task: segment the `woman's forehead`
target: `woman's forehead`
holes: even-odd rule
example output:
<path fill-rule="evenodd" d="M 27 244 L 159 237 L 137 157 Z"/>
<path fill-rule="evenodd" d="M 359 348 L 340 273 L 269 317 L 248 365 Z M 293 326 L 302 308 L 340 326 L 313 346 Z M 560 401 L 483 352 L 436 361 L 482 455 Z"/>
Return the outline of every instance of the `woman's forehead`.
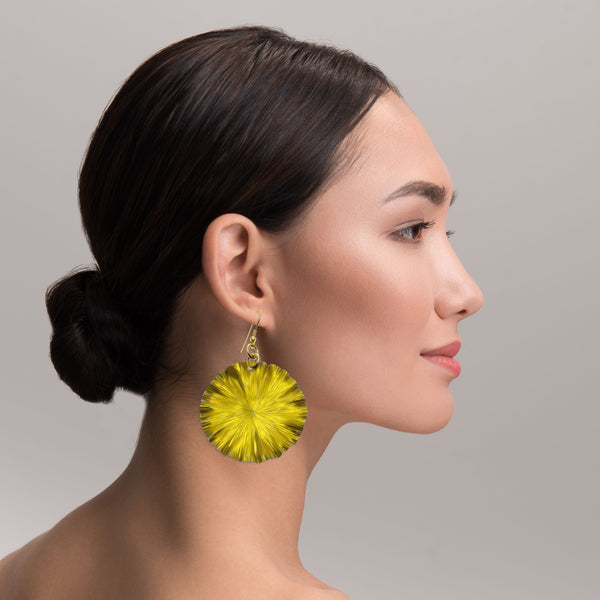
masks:
<path fill-rule="evenodd" d="M 389 92 L 377 100 L 356 129 L 357 145 L 361 155 L 358 163 L 364 165 L 374 160 L 380 162 L 388 157 L 396 163 L 400 158 L 424 160 L 434 154 L 437 159 L 437 153 L 424 127 L 402 98 L 393 93 Z"/>
<path fill-rule="evenodd" d="M 362 197 L 370 191 L 383 197 L 407 182 L 416 180 L 429 181 L 436 185 L 450 189 L 452 185 L 448 171 L 422 124 L 402 99 L 394 93 L 388 93 L 378 100 L 353 132 L 347 141 L 349 152 L 353 154 L 352 164 L 324 194 L 333 195 L 342 191 L 345 195 L 354 188 Z"/>

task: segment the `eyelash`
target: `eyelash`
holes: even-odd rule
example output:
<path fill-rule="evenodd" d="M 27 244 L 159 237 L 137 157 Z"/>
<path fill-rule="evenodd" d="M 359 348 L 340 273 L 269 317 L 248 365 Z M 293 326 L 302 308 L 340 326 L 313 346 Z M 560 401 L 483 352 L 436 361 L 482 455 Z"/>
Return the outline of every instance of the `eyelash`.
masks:
<path fill-rule="evenodd" d="M 396 237 L 410 241 L 419 242 L 423 237 L 415 237 L 418 235 L 424 230 L 433 227 L 436 221 L 434 220 L 432 221 L 428 221 L 417 223 L 406 228 L 394 231 L 393 233 Z M 416 235 L 411 238 L 401 235 L 404 232 L 410 231 L 414 229 L 417 229 Z M 446 231 L 447 238 L 450 238 L 456 231 Z"/>

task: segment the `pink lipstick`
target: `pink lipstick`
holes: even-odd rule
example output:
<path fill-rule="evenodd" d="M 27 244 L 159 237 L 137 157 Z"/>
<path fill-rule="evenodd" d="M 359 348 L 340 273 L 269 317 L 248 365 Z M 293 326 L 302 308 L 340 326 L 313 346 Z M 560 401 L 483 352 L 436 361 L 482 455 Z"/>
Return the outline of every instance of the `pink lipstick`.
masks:
<path fill-rule="evenodd" d="M 456 341 L 436 349 L 428 350 L 420 354 L 426 359 L 448 370 L 456 377 L 461 373 L 461 365 L 457 360 L 453 358 L 458 352 L 461 346 L 461 340 Z"/>

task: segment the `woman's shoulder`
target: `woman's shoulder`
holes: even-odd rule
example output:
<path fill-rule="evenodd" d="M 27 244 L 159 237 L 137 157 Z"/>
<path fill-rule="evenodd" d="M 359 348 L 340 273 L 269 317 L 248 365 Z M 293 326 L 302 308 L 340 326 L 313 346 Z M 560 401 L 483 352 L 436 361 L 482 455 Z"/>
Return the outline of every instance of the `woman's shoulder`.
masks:
<path fill-rule="evenodd" d="M 80 592 L 86 580 L 93 571 L 94 553 L 90 541 L 96 533 L 93 520 L 81 517 L 81 507 L 65 517 L 49 530 L 37 536 L 20 548 L 9 554 L 0 560 L 0 598 L 8 600 L 36 600 L 40 598 L 47 600 L 70 597 L 83 597 L 71 595 Z"/>
<path fill-rule="evenodd" d="M 63 534 L 59 529 L 53 529 L 31 540 L 24 546 L 0 560 L 0 599 L 5 600 L 64 600 L 64 598 L 86 598 L 90 591 L 102 588 L 102 583 L 94 581 L 95 575 L 89 567 L 84 564 L 89 556 L 79 550 L 74 552 L 60 540 Z M 286 588 L 285 594 L 277 596 L 292 598 L 296 600 L 350 600 L 346 594 L 336 588 L 320 589 L 300 586 L 293 591 Z"/>
<path fill-rule="evenodd" d="M 46 578 L 45 573 L 47 569 L 52 567 L 50 558 L 44 550 L 47 544 L 50 532 L 46 532 L 38 536 L 0 560 L 0 598 L 8 600 L 28 600 L 41 597 L 41 585 Z M 52 593 L 52 585 L 48 585 L 49 598 L 53 598 Z"/>
<path fill-rule="evenodd" d="M 21 557 L 26 547 L 14 551 L 0 560 L 0 597 L 10 600 L 18 598 L 17 591 L 17 582 L 18 570 L 21 563 Z"/>
<path fill-rule="evenodd" d="M 126 552 L 116 543 L 119 533 L 106 517 L 91 501 L 66 516 L 52 528 L 0 560 L 0 599 L 5 600 L 63 600 L 67 598 L 85 599 L 92 593 L 96 598 L 100 589 L 102 597 L 115 597 L 114 591 L 124 587 L 137 589 L 135 574 L 137 570 L 125 559 L 130 553 Z M 349 600 L 348 596 L 339 590 L 321 583 L 321 586 L 295 584 L 291 585 L 282 585 L 277 598 L 284 597 L 296 600 Z M 128 597 L 149 597 L 146 588 L 143 594 L 127 594 Z"/>

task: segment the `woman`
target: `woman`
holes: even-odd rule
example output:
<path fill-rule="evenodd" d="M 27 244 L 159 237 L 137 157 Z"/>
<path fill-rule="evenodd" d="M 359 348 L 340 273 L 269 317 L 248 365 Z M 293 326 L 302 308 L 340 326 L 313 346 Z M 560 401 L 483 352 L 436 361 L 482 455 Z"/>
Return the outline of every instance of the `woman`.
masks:
<path fill-rule="evenodd" d="M 448 423 L 454 407 L 448 383 L 459 374 L 457 323 L 481 308 L 483 296 L 452 250 L 443 224 L 453 197 L 449 173 L 420 123 L 381 71 L 347 51 L 300 41 L 267 27 L 239 27 L 196 35 L 163 49 L 140 66 L 123 85 L 103 115 L 92 138 L 80 173 L 79 194 L 83 224 L 98 268 L 72 272 L 49 288 L 45 299 L 53 326 L 50 356 L 61 379 L 86 401 L 110 402 L 117 387 L 141 394 L 148 400 L 137 446 L 129 466 L 111 486 L 0 563 L 0 595 L 4 598 L 348 598 L 304 570 L 297 547 L 308 477 L 336 431 L 348 422 L 368 422 L 403 432 L 435 432 Z"/>

